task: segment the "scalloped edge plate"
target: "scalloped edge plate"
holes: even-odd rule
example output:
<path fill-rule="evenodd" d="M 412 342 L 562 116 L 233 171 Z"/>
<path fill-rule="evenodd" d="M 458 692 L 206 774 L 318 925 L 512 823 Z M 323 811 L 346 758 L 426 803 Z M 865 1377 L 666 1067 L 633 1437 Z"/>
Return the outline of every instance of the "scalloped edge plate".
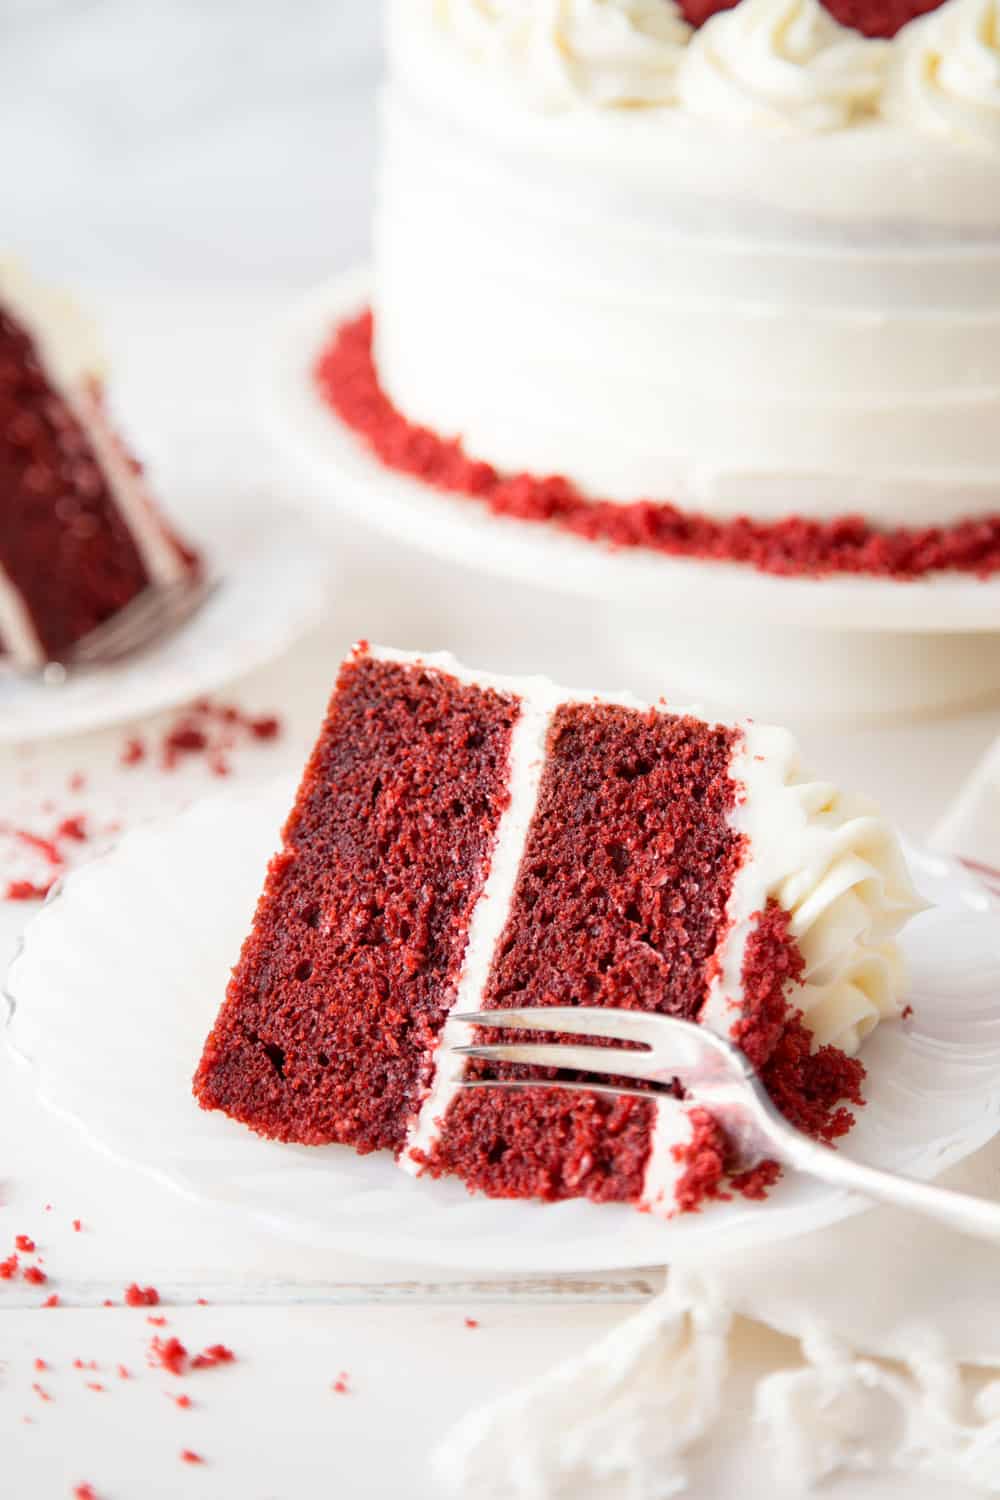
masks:
<path fill-rule="evenodd" d="M 499 1202 L 471 1195 L 458 1182 L 413 1181 L 383 1153 L 362 1157 L 342 1147 L 308 1149 L 265 1141 L 223 1116 L 198 1109 L 189 1082 L 252 915 L 267 860 L 293 796 L 293 783 L 284 779 L 253 792 L 227 793 L 125 837 L 113 852 L 65 879 L 32 923 L 8 977 L 9 1040 L 16 1054 L 34 1067 L 41 1101 L 74 1124 L 97 1148 L 200 1200 L 226 1206 L 312 1245 L 467 1270 L 558 1272 L 631 1268 L 767 1244 L 833 1223 L 867 1206 L 859 1200 L 789 1173 L 764 1205 L 734 1200 L 665 1223 L 620 1206 Z M 940 857 L 911 851 L 914 878 L 934 909 L 918 917 L 907 931 L 914 1022 L 880 1026 L 863 1051 L 870 1076 L 869 1101 L 849 1142 L 852 1154 L 927 1179 L 967 1156 L 1000 1131 L 1000 929 L 987 892 L 969 874 Z"/>

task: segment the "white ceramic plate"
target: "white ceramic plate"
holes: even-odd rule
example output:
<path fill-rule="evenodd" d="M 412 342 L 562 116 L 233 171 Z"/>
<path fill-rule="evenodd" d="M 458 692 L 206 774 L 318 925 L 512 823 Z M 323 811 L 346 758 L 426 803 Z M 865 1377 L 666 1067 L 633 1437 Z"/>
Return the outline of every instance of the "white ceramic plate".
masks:
<path fill-rule="evenodd" d="M 301 518 L 264 501 L 243 498 L 238 508 L 207 508 L 196 536 L 219 587 L 203 608 L 172 637 L 113 670 L 81 675 L 57 687 L 9 675 L 0 675 L 0 743 L 13 743 L 82 733 L 152 713 L 219 689 L 222 685 L 277 658 L 321 618 L 329 599 L 328 548 L 318 546 L 312 529 Z"/>
<path fill-rule="evenodd" d="M 613 550 L 534 523 L 496 516 L 472 500 L 452 496 L 384 468 L 320 398 L 311 376 L 315 360 L 334 327 L 368 303 L 371 277 L 367 269 L 345 273 L 302 299 L 275 330 L 265 354 L 263 416 L 283 449 L 309 478 L 320 513 L 337 506 L 404 542 L 465 566 L 611 603 L 655 608 L 694 606 L 733 618 L 854 631 L 928 631 L 995 631 L 1000 617 L 1000 578 L 985 581 L 956 573 L 910 582 L 863 578 L 779 578 L 740 566 L 673 558 L 644 549 Z"/>
<path fill-rule="evenodd" d="M 373 1255 L 485 1271 L 568 1271 L 635 1267 L 705 1252 L 713 1243 L 734 1251 L 819 1227 L 858 1211 L 860 1202 L 801 1178 L 787 1177 L 764 1205 L 738 1200 L 666 1223 L 619 1206 L 498 1202 L 472 1196 L 457 1182 L 412 1181 L 383 1154 L 362 1157 L 345 1148 L 298 1148 L 265 1141 L 221 1115 L 201 1112 L 191 1096 L 190 1081 L 252 914 L 267 859 L 293 794 L 285 780 L 252 794 L 228 794 L 126 837 L 115 851 L 68 878 L 33 922 L 8 978 L 11 1045 L 35 1067 L 41 1100 L 74 1123 L 98 1147 L 196 1198 L 227 1205 L 309 1243 Z M 916 1016 L 911 1029 L 889 1023 L 877 1031 L 864 1053 L 870 1072 L 869 1102 L 849 1143 L 856 1156 L 928 1178 L 972 1152 L 1000 1130 L 1000 928 L 985 892 L 971 877 L 937 856 L 914 855 L 914 873 L 925 895 L 938 906 L 913 922 L 907 941 Z"/>

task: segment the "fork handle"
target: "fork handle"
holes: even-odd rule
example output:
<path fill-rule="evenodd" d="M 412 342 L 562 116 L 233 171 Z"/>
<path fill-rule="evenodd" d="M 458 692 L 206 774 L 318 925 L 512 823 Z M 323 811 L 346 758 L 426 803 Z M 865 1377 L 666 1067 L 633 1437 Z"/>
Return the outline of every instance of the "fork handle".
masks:
<path fill-rule="evenodd" d="M 856 1162 L 789 1129 L 782 1133 L 783 1158 L 787 1164 L 834 1186 L 861 1194 L 872 1200 L 922 1214 L 964 1234 L 1000 1244 L 1000 1203 L 932 1185 Z"/>

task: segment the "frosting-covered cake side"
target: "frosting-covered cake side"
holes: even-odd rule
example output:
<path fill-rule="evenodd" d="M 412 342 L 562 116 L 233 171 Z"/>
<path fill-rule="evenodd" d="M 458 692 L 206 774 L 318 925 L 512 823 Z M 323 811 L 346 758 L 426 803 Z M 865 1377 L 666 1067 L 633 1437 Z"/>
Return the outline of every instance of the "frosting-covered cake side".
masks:
<path fill-rule="evenodd" d="M 536 6 L 399 0 L 391 6 L 376 224 L 374 355 L 380 387 L 400 414 L 505 475 L 562 476 L 594 504 L 674 506 L 696 521 L 862 518 L 877 531 L 953 527 L 1000 515 L 1000 149 L 992 140 L 997 66 L 992 0 L 952 0 L 881 42 L 840 25 L 817 0 L 744 0 L 692 31 L 663 3 L 664 36 L 647 33 L 643 6 L 599 3 Z"/>

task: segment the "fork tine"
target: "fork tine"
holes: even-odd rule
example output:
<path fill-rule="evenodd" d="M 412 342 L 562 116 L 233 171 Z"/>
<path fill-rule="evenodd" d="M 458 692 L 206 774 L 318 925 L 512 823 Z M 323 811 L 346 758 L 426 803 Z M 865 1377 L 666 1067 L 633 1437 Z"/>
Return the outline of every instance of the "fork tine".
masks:
<path fill-rule="evenodd" d="M 535 1066 L 569 1069 L 597 1074 L 649 1078 L 654 1069 L 648 1053 L 609 1048 L 563 1044 L 510 1044 L 460 1046 L 450 1049 L 456 1055 L 496 1062 L 518 1063 Z"/>
<path fill-rule="evenodd" d="M 615 1097 L 625 1096 L 634 1098 L 654 1100 L 674 1097 L 669 1093 L 654 1087 L 640 1088 L 594 1083 L 575 1083 L 558 1080 L 475 1080 L 457 1079 L 456 1083 L 461 1090 L 504 1090 L 510 1092 L 544 1089 L 561 1091 L 578 1095 L 582 1092 Z"/>
<path fill-rule="evenodd" d="M 617 1040 L 637 1040 L 650 1048 L 661 1033 L 651 1023 L 668 1023 L 689 1030 L 688 1024 L 641 1012 L 568 1006 L 540 1007 L 462 1013 L 453 1015 L 449 1019 L 492 1029 L 512 1028 L 521 1030 L 596 1036 Z"/>
<path fill-rule="evenodd" d="M 127 606 L 81 640 L 71 654 L 69 665 L 75 667 L 109 665 L 176 631 L 201 607 L 216 589 L 217 581 L 195 583 L 185 580 L 168 586 L 147 589 Z"/>

